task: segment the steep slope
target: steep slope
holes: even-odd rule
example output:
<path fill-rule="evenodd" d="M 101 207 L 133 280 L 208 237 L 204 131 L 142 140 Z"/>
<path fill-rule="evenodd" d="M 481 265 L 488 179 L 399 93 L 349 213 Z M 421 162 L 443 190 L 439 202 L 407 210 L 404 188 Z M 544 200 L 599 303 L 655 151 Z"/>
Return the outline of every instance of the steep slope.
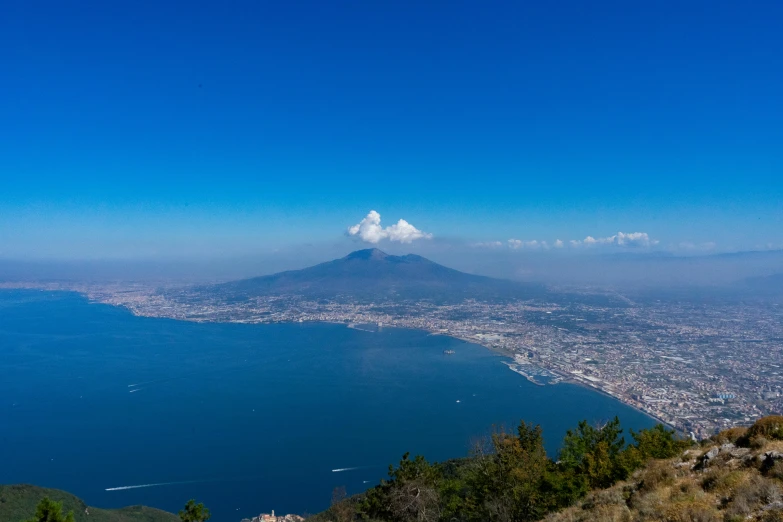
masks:
<path fill-rule="evenodd" d="M 348 297 L 373 300 L 388 299 L 430 299 L 436 301 L 455 301 L 471 298 L 483 300 L 492 299 L 528 298 L 541 295 L 545 292 L 544 286 L 521 283 L 468 274 L 440 265 L 418 255 L 393 256 L 376 249 L 368 249 L 354 252 L 343 258 L 300 270 L 288 271 L 276 274 L 217 285 L 211 288 L 232 300 L 265 295 L 299 295 L 315 298 L 331 298 Z"/>
<path fill-rule="evenodd" d="M 18 522 L 31 518 L 35 513 L 37 505 L 42 498 L 47 497 L 54 501 L 62 503 L 64 514 L 73 510 L 75 522 L 179 522 L 179 517 L 171 513 L 144 506 L 133 506 L 117 509 L 102 509 L 89 507 L 79 498 L 69 493 L 60 490 L 45 488 L 24 484 L 15 485 L 0 485 L 0 522 Z"/>
<path fill-rule="evenodd" d="M 683 522 L 738 522 L 742 521 L 783 522 L 783 422 L 783 417 L 774 416 L 760 419 L 750 428 L 732 428 L 704 441 L 701 446 L 687 450 L 678 458 L 667 460 L 653 460 L 627 480 L 606 489 L 593 491 L 576 505 L 547 517 L 545 522 L 599 522 L 610 521 L 647 522 L 660 521 Z"/>
<path fill-rule="evenodd" d="M 610 447 L 618 442 L 604 437 L 607 428 L 590 428 L 586 423 L 567 435 L 557 460 L 541 468 L 536 439 L 541 434 L 522 423 L 517 434 L 495 433 L 489 453 L 481 450 L 465 459 L 430 465 L 422 456 L 409 459 L 407 453 L 396 469 L 390 466 L 389 479 L 361 494 L 348 498 L 337 497 L 328 510 L 311 518 L 314 522 L 349 522 L 368 518 L 382 522 L 484 522 L 488 521 L 521 522 L 540 520 L 547 522 L 783 522 L 783 416 L 769 416 L 757 420 L 751 427 L 734 427 L 698 444 L 676 438 L 662 426 L 632 434 L 635 441 L 611 457 Z M 624 473 L 616 475 L 610 469 L 616 465 Z M 614 428 L 609 430 L 610 435 L 621 436 Z"/>

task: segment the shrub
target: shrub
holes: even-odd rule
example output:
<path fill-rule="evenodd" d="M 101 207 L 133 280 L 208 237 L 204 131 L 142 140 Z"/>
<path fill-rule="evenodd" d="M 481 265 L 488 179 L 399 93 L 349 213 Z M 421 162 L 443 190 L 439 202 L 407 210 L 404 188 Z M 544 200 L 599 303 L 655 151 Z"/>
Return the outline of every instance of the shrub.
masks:
<path fill-rule="evenodd" d="M 331 506 L 327 512 L 335 522 L 351 522 L 356 516 L 356 508 L 352 499 L 348 498 L 345 487 L 341 486 L 334 489 L 332 493 L 332 499 Z"/>
<path fill-rule="evenodd" d="M 624 505 L 606 505 L 604 506 L 600 506 L 587 517 L 584 518 L 585 522 L 631 522 L 631 515 L 629 509 Z"/>
<path fill-rule="evenodd" d="M 750 479 L 738 486 L 727 507 L 726 512 L 728 516 L 741 516 L 745 517 L 758 508 L 764 505 L 779 501 L 781 497 L 780 487 L 775 483 L 758 475 L 753 475 Z"/>
<path fill-rule="evenodd" d="M 698 486 L 694 480 L 690 478 L 686 478 L 678 483 L 675 488 L 672 489 L 671 500 L 677 502 L 695 502 L 697 498 L 703 497 L 705 492 Z"/>
<path fill-rule="evenodd" d="M 761 518 L 761 522 L 783 522 L 783 511 L 778 509 L 772 509 L 774 510 L 769 510 L 764 513 Z"/>
<path fill-rule="evenodd" d="M 731 443 L 735 444 L 747 434 L 748 429 L 744 427 L 734 427 L 723 431 L 712 437 L 712 440 L 720 444 Z"/>
<path fill-rule="evenodd" d="M 721 496 L 729 496 L 734 489 L 748 478 L 748 472 L 739 470 L 727 471 L 719 469 L 711 470 L 703 476 L 701 483 L 702 488 L 706 491 L 713 492 Z"/>
<path fill-rule="evenodd" d="M 766 475 L 769 477 L 774 478 L 779 480 L 783 480 L 783 461 L 778 460 L 767 470 Z"/>
<path fill-rule="evenodd" d="M 625 506 L 625 498 L 621 489 L 616 487 L 604 490 L 598 490 L 591 493 L 586 497 L 582 504 L 583 509 L 593 509 L 602 506 L 620 505 Z"/>
<path fill-rule="evenodd" d="M 783 416 L 768 416 L 757 420 L 747 431 L 743 437 L 738 441 L 744 445 L 749 445 L 755 438 L 762 437 L 769 440 L 783 440 Z"/>
<path fill-rule="evenodd" d="M 669 507 L 666 511 L 665 518 L 666 522 L 722 522 L 722 518 L 715 508 L 706 504 L 694 504 L 690 505 L 674 504 Z"/>
<path fill-rule="evenodd" d="M 643 493 L 657 490 L 663 486 L 672 484 L 674 480 L 675 474 L 670 464 L 664 461 L 651 461 L 647 467 L 641 472 L 640 477 L 639 491 Z"/>
<path fill-rule="evenodd" d="M 749 439 L 747 444 L 750 448 L 757 449 L 761 449 L 768 445 L 768 439 L 763 436 L 756 436 Z"/>
<path fill-rule="evenodd" d="M 630 498 L 631 508 L 635 510 L 638 514 L 638 519 L 643 521 L 650 520 L 660 521 L 662 513 L 667 502 L 663 496 L 661 491 L 653 491 L 646 494 L 638 492 Z"/>

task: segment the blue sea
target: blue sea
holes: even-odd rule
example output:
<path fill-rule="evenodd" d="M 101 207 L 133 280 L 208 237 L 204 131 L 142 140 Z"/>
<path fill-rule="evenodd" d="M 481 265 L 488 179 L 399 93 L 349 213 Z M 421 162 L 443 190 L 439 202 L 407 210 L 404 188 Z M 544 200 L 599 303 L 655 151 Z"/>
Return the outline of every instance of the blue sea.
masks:
<path fill-rule="evenodd" d="M 210 507 L 215 522 L 233 522 L 274 509 L 278 513 L 313 513 L 327 508 L 333 488 L 344 485 L 350 495 L 376 484 L 406 451 L 437 460 L 466 456 L 473 441 L 489 433 L 493 425 L 515 426 L 521 418 L 542 425 L 550 454 L 555 453 L 566 430 L 583 418 L 595 423 L 618 415 L 626 429 L 652 426 L 652 419 L 608 397 L 576 385 L 535 386 L 502 364 L 505 359 L 480 346 L 415 330 L 384 328 L 375 333 L 333 324 L 202 324 L 132 316 L 126 309 L 93 303 L 72 292 L 0 291 L 0 483 L 29 483 L 66 490 L 101 508 L 145 504 L 175 512 L 193 497 Z"/>

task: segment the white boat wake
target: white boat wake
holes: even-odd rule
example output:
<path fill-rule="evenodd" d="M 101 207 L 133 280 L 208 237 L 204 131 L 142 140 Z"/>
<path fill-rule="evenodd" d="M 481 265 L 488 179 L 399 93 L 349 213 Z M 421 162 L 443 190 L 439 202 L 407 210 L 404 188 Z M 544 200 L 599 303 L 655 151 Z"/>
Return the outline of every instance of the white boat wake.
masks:
<path fill-rule="evenodd" d="M 138 485 L 123 486 L 117 487 L 105 488 L 105 491 L 116 491 L 136 489 L 143 488 L 165 486 L 172 485 L 189 484 L 203 482 L 208 482 L 204 480 L 191 480 L 189 481 L 178 481 L 159 483 L 144 484 Z"/>
<path fill-rule="evenodd" d="M 343 468 L 333 469 L 332 472 L 339 472 L 350 471 L 362 469 L 365 467 L 349 467 L 347 468 Z"/>

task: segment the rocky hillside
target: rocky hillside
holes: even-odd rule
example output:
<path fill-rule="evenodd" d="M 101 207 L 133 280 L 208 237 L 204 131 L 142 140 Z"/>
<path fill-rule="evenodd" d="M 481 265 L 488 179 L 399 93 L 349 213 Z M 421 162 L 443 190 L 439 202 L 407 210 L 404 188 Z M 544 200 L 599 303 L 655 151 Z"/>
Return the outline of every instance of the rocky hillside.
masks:
<path fill-rule="evenodd" d="M 558 455 L 555 459 L 541 458 L 540 429 L 521 423 L 517 436 L 508 432 L 493 437 L 494 447 L 487 452 L 475 452 L 466 459 L 431 465 L 421 458 L 403 460 L 398 468 L 390 468 L 389 479 L 359 496 L 343 499 L 337 497 L 331 508 L 313 518 L 319 522 L 355 522 L 361 520 L 392 522 L 520 522 L 540 520 L 547 522 L 639 522 L 654 521 L 677 522 L 783 522 L 783 416 L 770 416 L 759 420 L 750 428 L 733 428 L 700 443 L 680 439 L 662 426 L 631 433 L 633 442 L 625 443 L 616 420 L 596 429 L 584 422 L 568 432 Z"/>
<path fill-rule="evenodd" d="M 626 480 L 606 489 L 594 490 L 575 506 L 548 516 L 546 522 L 623 522 L 627 521 L 720 522 L 756 521 L 763 522 L 783 522 L 783 417 L 765 417 L 749 428 L 735 428 L 725 431 L 696 447 L 686 450 L 678 457 L 666 460 L 653 460 Z"/>

